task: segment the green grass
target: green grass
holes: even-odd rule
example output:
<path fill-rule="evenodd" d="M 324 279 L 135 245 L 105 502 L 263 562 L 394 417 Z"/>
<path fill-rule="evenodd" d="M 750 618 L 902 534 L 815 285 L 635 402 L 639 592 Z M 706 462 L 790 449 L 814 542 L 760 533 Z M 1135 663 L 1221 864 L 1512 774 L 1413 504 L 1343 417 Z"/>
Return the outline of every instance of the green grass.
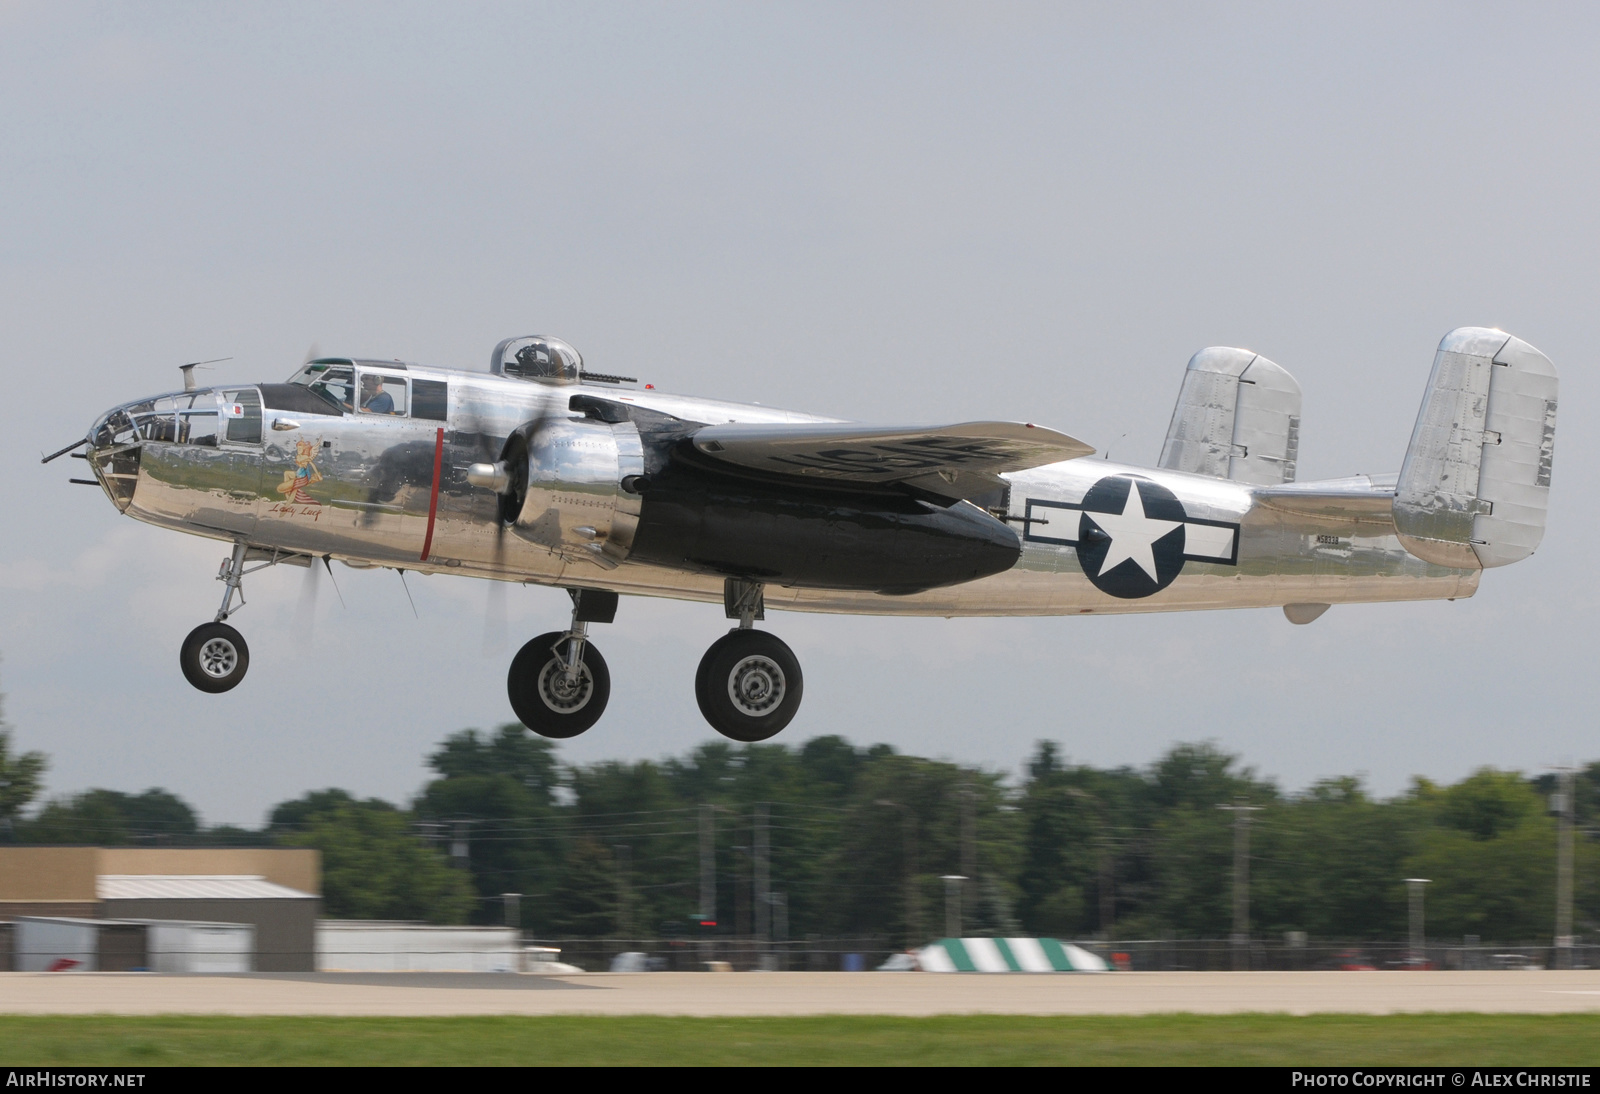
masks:
<path fill-rule="evenodd" d="M 1093 1017 L 947 1016 L 928 1018 L 838 1016 L 722 1018 L 654 1017 L 236 1017 L 0 1016 L 0 1066 L 345 1065 L 560 1065 L 765 1064 L 998 1065 L 1147 1064 L 1600 1066 L 1600 1015 L 1431 1014 L 1398 1016 L 1280 1015 Z"/>

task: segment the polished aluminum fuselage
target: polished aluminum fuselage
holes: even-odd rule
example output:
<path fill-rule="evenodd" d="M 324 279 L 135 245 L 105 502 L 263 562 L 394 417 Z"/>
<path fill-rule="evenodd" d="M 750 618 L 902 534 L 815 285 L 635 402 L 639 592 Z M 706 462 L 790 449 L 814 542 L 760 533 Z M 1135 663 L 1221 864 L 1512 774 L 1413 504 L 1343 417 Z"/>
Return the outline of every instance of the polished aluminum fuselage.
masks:
<path fill-rule="evenodd" d="M 111 498 L 131 517 L 159 526 L 300 556 L 328 556 L 358 567 L 375 566 L 704 601 L 722 601 L 723 578 L 625 559 L 618 564 L 540 545 L 499 526 L 496 494 L 466 481 L 470 465 L 496 458 L 505 439 L 519 426 L 541 415 L 564 417 L 573 394 L 585 393 L 701 423 L 829 421 L 800 413 L 599 384 L 558 385 L 412 365 L 406 376 L 449 381 L 448 415 L 443 421 L 364 414 L 306 414 L 264 410 L 259 443 L 182 444 L 146 439 L 121 443 L 122 462 L 105 442 L 91 449 L 91 462 Z M 1090 457 L 1009 474 L 1008 512 L 1023 534 L 1021 556 L 1011 570 L 982 579 L 908 595 L 767 586 L 767 608 L 884 615 L 1064 615 L 1458 598 L 1473 595 L 1480 570 L 1448 568 L 1423 561 L 1403 549 L 1389 521 L 1309 514 L 1272 504 L 1254 487 L 1224 479 L 1122 465 Z M 1103 591 L 1086 576 L 1077 547 L 1053 541 L 1025 519 L 1051 505 L 1074 507 L 1098 481 L 1124 474 L 1157 484 L 1175 495 L 1192 521 L 1237 527 L 1230 560 L 1185 560 L 1176 578 L 1152 595 L 1123 599 Z M 562 454 L 579 494 L 593 487 L 597 505 L 615 491 L 601 482 L 607 472 L 576 443 Z M 184 393 L 201 405 L 217 392 Z"/>

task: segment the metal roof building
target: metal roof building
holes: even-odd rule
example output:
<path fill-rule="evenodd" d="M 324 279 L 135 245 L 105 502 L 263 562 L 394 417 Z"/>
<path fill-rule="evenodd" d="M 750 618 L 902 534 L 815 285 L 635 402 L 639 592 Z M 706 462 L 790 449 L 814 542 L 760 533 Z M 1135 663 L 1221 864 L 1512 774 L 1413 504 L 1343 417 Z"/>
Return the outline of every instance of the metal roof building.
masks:
<path fill-rule="evenodd" d="M 270 848 L 118 848 L 114 847 L 0 847 L 0 921 L 25 916 L 128 920 L 164 920 L 251 924 L 254 929 L 254 967 L 261 971 L 313 971 L 315 964 L 316 920 L 320 910 L 320 854 L 314 850 Z M 9 964 L 9 947 L 4 947 L 0 966 Z"/>

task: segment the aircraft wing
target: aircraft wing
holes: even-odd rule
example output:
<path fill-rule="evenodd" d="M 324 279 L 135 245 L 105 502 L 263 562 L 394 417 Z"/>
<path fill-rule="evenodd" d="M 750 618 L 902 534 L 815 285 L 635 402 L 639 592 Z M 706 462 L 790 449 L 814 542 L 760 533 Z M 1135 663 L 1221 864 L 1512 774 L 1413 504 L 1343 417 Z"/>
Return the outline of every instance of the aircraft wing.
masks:
<path fill-rule="evenodd" d="M 938 426 L 875 426 L 847 423 L 733 423 L 705 426 L 691 435 L 696 452 L 711 460 L 773 475 L 800 476 L 813 480 L 858 483 L 907 483 L 946 493 L 962 479 L 991 479 L 994 475 L 1090 455 L 1093 447 L 1062 433 L 1030 424 L 1007 422 L 973 422 Z"/>

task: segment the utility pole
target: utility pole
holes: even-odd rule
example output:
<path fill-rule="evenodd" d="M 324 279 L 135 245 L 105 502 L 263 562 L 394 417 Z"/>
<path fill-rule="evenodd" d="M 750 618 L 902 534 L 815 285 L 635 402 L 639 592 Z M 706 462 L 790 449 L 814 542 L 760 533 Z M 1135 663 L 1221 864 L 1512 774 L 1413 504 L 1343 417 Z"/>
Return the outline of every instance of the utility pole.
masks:
<path fill-rule="evenodd" d="M 774 920 L 774 936 L 776 943 L 787 944 L 789 936 L 787 892 L 771 892 L 769 895 L 773 910 Z M 776 967 L 787 970 L 788 956 L 788 949 L 785 944 L 777 958 Z"/>
<path fill-rule="evenodd" d="M 628 845 L 617 844 L 613 848 L 616 864 L 616 873 L 617 931 L 619 936 L 626 939 L 631 937 L 631 923 L 628 878 L 631 851 Z"/>
<path fill-rule="evenodd" d="M 770 880 L 769 803 L 756 803 L 754 819 L 755 824 L 754 839 L 755 857 L 754 866 L 755 934 L 760 941 L 765 942 L 770 939 L 771 904 L 770 899 Z"/>
<path fill-rule="evenodd" d="M 521 893 L 503 893 L 505 926 L 513 928 L 520 928 L 520 901 Z"/>
<path fill-rule="evenodd" d="M 1233 867 L 1233 928 L 1230 940 L 1235 971 L 1247 971 L 1249 967 L 1249 839 L 1251 814 L 1261 808 L 1246 805 L 1243 798 L 1238 798 L 1233 805 L 1220 805 L 1216 808 L 1233 812 L 1234 842 Z"/>
<path fill-rule="evenodd" d="M 1098 848 L 1098 899 L 1101 934 L 1109 941 L 1115 908 L 1114 895 L 1114 842 L 1111 832 L 1108 812 L 1103 802 L 1096 795 L 1076 787 L 1070 787 L 1066 789 L 1069 795 L 1088 802 L 1093 806 L 1097 814 L 1098 826 L 1095 842 Z"/>
<path fill-rule="evenodd" d="M 874 802 L 880 806 L 901 810 L 903 822 L 905 895 L 904 900 L 906 921 L 905 928 L 907 949 L 914 948 L 918 943 L 921 932 L 921 915 L 916 882 L 916 860 L 917 856 L 916 833 L 916 814 L 909 806 L 888 800 L 879 799 Z"/>
<path fill-rule="evenodd" d="M 1424 888 L 1432 879 L 1409 878 L 1405 881 L 1408 886 L 1410 963 L 1413 968 L 1420 969 L 1425 962 L 1425 921 Z"/>
<path fill-rule="evenodd" d="M 971 896 L 970 903 L 976 909 L 977 901 L 974 889 L 978 875 L 977 870 L 976 825 L 975 808 L 977 795 L 971 781 L 962 783 L 961 792 L 962 809 L 961 818 L 961 841 L 960 872 L 964 879 L 959 884 L 958 898 L 962 896 Z M 958 932 L 950 937 L 963 937 Z M 962 909 L 958 903 L 958 912 Z"/>
<path fill-rule="evenodd" d="M 750 939 L 750 895 L 752 890 L 750 865 L 751 849 L 748 845 L 740 844 L 732 848 L 735 857 L 734 900 L 734 934 L 738 939 Z"/>
<path fill-rule="evenodd" d="M 714 805 L 703 804 L 699 811 L 700 897 L 699 923 L 701 927 L 716 927 L 715 830 Z"/>
<path fill-rule="evenodd" d="M 1574 880 L 1573 848 L 1575 811 L 1574 774 L 1572 767 L 1563 767 L 1559 770 L 1560 788 L 1552 808 L 1558 815 L 1557 870 L 1554 968 L 1569 969 L 1573 964 L 1573 944 L 1572 923 Z"/>

